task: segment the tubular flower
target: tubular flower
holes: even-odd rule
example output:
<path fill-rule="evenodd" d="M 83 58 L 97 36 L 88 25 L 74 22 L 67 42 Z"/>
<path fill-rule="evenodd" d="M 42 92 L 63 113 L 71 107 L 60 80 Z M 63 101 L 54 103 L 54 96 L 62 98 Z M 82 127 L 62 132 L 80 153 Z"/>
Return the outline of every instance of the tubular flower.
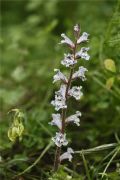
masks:
<path fill-rule="evenodd" d="M 81 112 L 77 111 L 76 110 L 76 114 L 70 116 L 66 119 L 66 123 L 68 123 L 72 122 L 76 124 L 78 126 L 80 126 L 80 121 L 79 117 L 81 117 Z"/>
<path fill-rule="evenodd" d="M 74 48 L 75 45 L 74 44 L 63 32 L 61 35 L 61 36 L 63 39 L 62 41 L 61 39 L 61 44 L 66 44 L 72 48 Z"/>
<path fill-rule="evenodd" d="M 61 64 L 67 67 L 73 66 L 73 65 L 77 63 L 76 59 L 75 61 L 73 56 L 74 55 L 72 55 L 68 53 L 69 54 L 64 54 L 64 58 L 61 62 Z"/>
<path fill-rule="evenodd" d="M 52 138 L 53 142 L 59 147 L 63 146 L 61 145 L 65 146 L 69 143 L 68 142 L 66 139 L 66 134 L 63 134 L 59 132 L 60 133 L 56 133 L 56 136 Z"/>
<path fill-rule="evenodd" d="M 88 38 L 89 34 L 85 32 L 83 32 L 82 36 L 79 36 L 81 37 L 77 40 L 77 44 L 80 44 L 82 42 L 88 41 Z"/>
<path fill-rule="evenodd" d="M 77 100 L 79 100 L 83 94 L 81 91 L 82 87 L 83 86 L 77 87 L 79 86 L 73 86 L 72 89 L 70 89 L 68 93 L 69 93 L 70 96 L 72 96 Z"/>
<path fill-rule="evenodd" d="M 54 99 L 51 103 L 54 107 L 55 105 L 55 110 L 58 111 L 58 110 L 64 108 L 62 109 L 67 108 L 65 94 L 66 86 L 65 85 L 61 85 L 60 90 L 55 92 L 55 101 Z"/>
<path fill-rule="evenodd" d="M 65 159 L 68 159 L 71 163 L 72 158 L 73 158 L 72 154 L 74 154 L 74 152 L 72 148 L 67 148 L 67 152 L 63 153 L 60 157 L 60 161 L 61 161 Z"/>
<path fill-rule="evenodd" d="M 76 58 L 83 58 L 81 59 L 89 60 L 90 58 L 90 57 L 87 52 L 90 48 L 82 47 L 80 51 L 76 53 Z"/>
<path fill-rule="evenodd" d="M 52 114 L 52 116 L 53 120 L 48 124 L 53 125 L 54 125 L 58 127 L 60 130 L 62 127 L 61 115 L 59 114 Z"/>
<path fill-rule="evenodd" d="M 77 71 L 73 74 L 72 79 L 80 78 L 83 82 L 84 81 L 86 80 L 85 74 L 86 70 L 87 72 L 88 70 L 82 66 L 80 66 L 78 71 Z"/>
<path fill-rule="evenodd" d="M 69 82 L 68 81 L 64 74 L 58 69 L 54 69 L 55 72 L 58 72 L 54 75 L 53 80 L 54 78 L 53 83 L 55 83 L 55 82 L 60 80 L 63 81 L 65 83 Z"/>

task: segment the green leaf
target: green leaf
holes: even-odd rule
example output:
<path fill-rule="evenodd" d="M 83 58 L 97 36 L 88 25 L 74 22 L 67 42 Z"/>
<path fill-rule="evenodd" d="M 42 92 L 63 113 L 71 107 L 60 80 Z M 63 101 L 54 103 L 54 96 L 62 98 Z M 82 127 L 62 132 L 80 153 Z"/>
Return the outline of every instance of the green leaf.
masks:
<path fill-rule="evenodd" d="M 114 77 L 109 77 L 111 78 L 107 79 L 106 83 L 106 87 L 107 89 L 111 89 L 112 85 L 113 86 L 115 78 L 114 80 Z"/>
<path fill-rule="evenodd" d="M 116 68 L 115 63 L 112 59 L 106 59 L 104 62 L 105 68 L 110 71 L 112 72 L 116 72 Z"/>

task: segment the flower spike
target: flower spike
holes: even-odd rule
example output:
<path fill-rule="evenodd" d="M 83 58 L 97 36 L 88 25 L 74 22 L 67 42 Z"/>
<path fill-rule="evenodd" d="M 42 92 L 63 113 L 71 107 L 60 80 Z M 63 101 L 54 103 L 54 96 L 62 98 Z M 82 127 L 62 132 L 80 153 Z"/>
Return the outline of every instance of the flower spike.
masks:
<path fill-rule="evenodd" d="M 59 69 L 55 69 L 56 74 L 53 77 L 53 83 L 60 81 L 60 89 L 56 91 L 55 92 L 55 96 L 54 100 L 51 101 L 51 103 L 54 107 L 56 111 L 60 111 L 59 113 L 53 114 L 52 115 L 52 120 L 49 124 L 58 128 L 58 131 L 54 137 L 52 137 L 52 140 L 55 144 L 57 146 L 56 149 L 54 164 L 54 171 L 57 171 L 61 162 L 66 159 L 70 161 L 72 160 L 74 152 L 71 148 L 67 148 L 67 152 L 62 153 L 61 155 L 62 146 L 66 146 L 68 144 L 68 140 L 66 138 L 66 129 L 67 125 L 74 124 L 75 124 L 80 127 L 80 121 L 81 113 L 80 111 L 76 111 L 76 113 L 67 117 L 68 101 L 69 97 L 73 97 L 77 100 L 80 100 L 83 95 L 83 94 L 82 90 L 81 92 L 82 86 L 73 86 L 72 84 L 73 80 L 77 80 L 78 78 L 85 82 L 86 79 L 85 74 L 88 70 L 85 67 L 81 66 L 79 68 L 76 72 L 75 67 L 78 62 L 79 64 L 79 59 L 83 59 L 88 61 L 90 59 L 90 55 L 88 54 L 89 48 L 90 47 L 81 47 L 81 49 L 77 51 L 78 46 L 83 43 L 88 42 L 88 38 L 89 34 L 85 32 L 83 32 L 81 36 L 80 33 L 81 30 L 80 27 L 77 23 L 73 28 L 74 38 L 74 42 L 68 37 L 63 33 L 61 36 L 63 38 L 60 43 L 61 44 L 65 44 L 69 47 L 71 51 L 67 53 L 64 54 L 64 58 L 61 60 L 61 64 L 65 67 L 70 71 L 68 76 L 65 76 Z"/>

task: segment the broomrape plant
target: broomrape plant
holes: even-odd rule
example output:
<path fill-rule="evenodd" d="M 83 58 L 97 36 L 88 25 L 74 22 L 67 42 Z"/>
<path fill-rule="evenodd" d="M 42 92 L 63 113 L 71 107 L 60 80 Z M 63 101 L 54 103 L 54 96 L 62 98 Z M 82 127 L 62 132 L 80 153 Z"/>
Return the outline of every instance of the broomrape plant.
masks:
<path fill-rule="evenodd" d="M 61 85 L 59 90 L 55 92 L 55 98 L 51 103 L 55 108 L 56 111 L 60 111 L 59 113 L 53 114 L 52 115 L 52 121 L 48 124 L 57 126 L 58 130 L 56 133 L 55 137 L 51 138 L 57 147 L 56 148 L 55 158 L 54 163 L 54 170 L 55 172 L 58 168 L 60 164 L 64 159 L 68 159 L 70 162 L 72 159 L 72 154 L 74 154 L 74 152 L 72 148 L 68 147 L 66 152 L 62 154 L 61 153 L 61 147 L 64 146 L 68 145 L 68 142 L 66 138 L 66 127 L 71 123 L 73 123 L 80 127 L 80 122 L 81 112 L 77 111 L 76 112 L 75 114 L 68 117 L 66 115 L 68 107 L 67 103 L 69 98 L 73 96 L 76 100 L 80 100 L 83 95 L 82 91 L 82 86 L 72 86 L 72 82 L 76 80 L 76 79 L 80 79 L 81 81 L 85 81 L 86 79 L 85 75 L 86 71 L 88 71 L 85 67 L 81 66 L 79 68 L 76 72 L 75 70 L 75 66 L 79 61 L 79 59 L 89 60 L 91 58 L 88 54 L 89 47 L 82 47 L 77 53 L 77 49 L 79 45 L 83 43 L 88 41 L 88 36 L 90 35 L 85 32 L 83 32 L 81 36 L 80 33 L 80 28 L 78 24 L 74 26 L 74 42 L 68 38 L 65 34 L 61 34 L 62 39 L 60 43 L 61 44 L 66 44 L 70 49 L 70 53 L 66 54 L 64 54 L 64 58 L 61 62 L 61 64 L 67 68 L 69 68 L 70 74 L 69 72 L 69 77 L 67 77 L 58 69 L 53 70 L 57 73 L 53 76 L 53 83 L 60 81 Z"/>

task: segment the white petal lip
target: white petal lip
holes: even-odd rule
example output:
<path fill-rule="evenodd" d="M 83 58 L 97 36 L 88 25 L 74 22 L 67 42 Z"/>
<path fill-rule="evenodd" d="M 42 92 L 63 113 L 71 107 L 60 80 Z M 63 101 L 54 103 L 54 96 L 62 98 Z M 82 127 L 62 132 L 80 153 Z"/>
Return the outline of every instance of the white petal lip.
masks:
<path fill-rule="evenodd" d="M 66 85 L 61 85 L 60 90 L 60 92 L 63 98 L 65 98 L 66 89 Z"/>
<path fill-rule="evenodd" d="M 66 118 L 65 122 L 68 123 L 72 122 L 76 124 L 78 126 L 80 126 L 80 121 L 79 117 L 81 117 L 81 112 L 80 111 L 76 111 L 76 114 L 72 115 L 67 118 Z"/>
<path fill-rule="evenodd" d="M 83 81 L 87 80 L 86 79 L 85 74 L 86 70 L 87 72 L 88 70 L 82 66 L 80 66 L 78 71 L 77 71 L 73 74 L 72 79 L 79 78 Z"/>
<path fill-rule="evenodd" d="M 71 153 L 75 153 L 74 152 L 72 148 L 67 148 L 67 152 Z"/>
<path fill-rule="evenodd" d="M 80 51 L 77 52 L 75 56 L 77 57 L 75 58 L 81 58 L 87 60 L 91 59 L 90 58 L 90 57 L 87 52 L 90 48 L 89 47 L 85 48 L 87 47 L 82 47 Z"/>
<path fill-rule="evenodd" d="M 55 110 L 58 111 L 58 110 L 64 108 L 62 109 L 67 108 L 65 95 L 66 89 L 66 85 L 61 85 L 60 90 L 55 92 L 55 101 L 54 99 L 51 103 L 54 107 L 55 105 Z"/>
<path fill-rule="evenodd" d="M 79 100 L 83 94 L 81 91 L 82 87 L 83 86 L 73 86 L 68 92 L 69 95 L 72 96 L 77 100 Z"/>
<path fill-rule="evenodd" d="M 88 38 L 89 34 L 85 32 L 83 32 L 83 33 L 77 41 L 77 44 L 80 44 L 82 42 L 88 41 Z"/>
<path fill-rule="evenodd" d="M 53 141 L 58 147 L 65 146 L 69 143 L 68 142 L 66 139 L 66 134 L 63 134 L 59 132 L 55 134 L 57 135 L 51 139 L 53 140 Z"/>
<path fill-rule="evenodd" d="M 55 105 L 55 110 L 57 111 L 63 108 L 64 109 L 68 108 L 67 107 L 65 99 L 64 99 L 60 97 L 55 95 L 55 100 L 51 101 L 51 103 L 54 107 Z"/>
<path fill-rule="evenodd" d="M 65 83 L 69 82 L 68 81 L 67 79 L 62 72 L 58 69 L 54 69 L 54 70 L 56 73 L 53 77 L 53 83 L 55 83 L 55 82 L 60 80 L 64 82 Z"/>
<path fill-rule="evenodd" d="M 70 46 L 72 48 L 76 47 L 75 46 L 74 43 L 69 39 L 71 38 L 69 38 L 63 33 L 62 32 L 61 37 L 65 39 L 61 40 L 61 44 L 66 44 Z"/>
<path fill-rule="evenodd" d="M 64 58 L 61 62 L 61 64 L 67 67 L 69 67 L 77 63 L 76 59 L 75 61 L 72 55 L 70 54 L 64 54 Z"/>
<path fill-rule="evenodd" d="M 52 116 L 53 120 L 48 124 L 53 125 L 57 126 L 60 130 L 62 129 L 62 125 L 61 116 L 60 114 L 52 114 Z"/>

